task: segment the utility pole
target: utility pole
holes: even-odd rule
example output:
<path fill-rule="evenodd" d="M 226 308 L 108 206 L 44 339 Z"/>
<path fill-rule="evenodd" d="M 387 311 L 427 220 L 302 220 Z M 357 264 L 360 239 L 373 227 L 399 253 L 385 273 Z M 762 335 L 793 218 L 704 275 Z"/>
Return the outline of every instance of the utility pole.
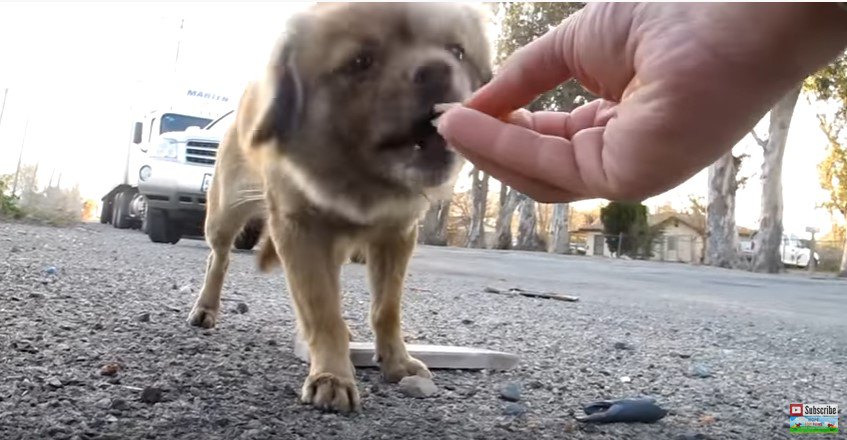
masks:
<path fill-rule="evenodd" d="M 8 95 L 9 90 L 7 87 L 4 92 L 4 96 L 2 106 L 0 106 L 0 128 L 2 125 L 2 121 Z"/>
<path fill-rule="evenodd" d="M 29 123 L 29 119 L 27 119 L 25 124 L 23 137 L 20 149 L 15 175 L 13 183 L 13 188 L 11 194 L 14 196 L 17 190 L 17 186 L 21 164 L 22 157 L 25 145 L 28 127 Z"/>
<path fill-rule="evenodd" d="M 815 234 L 820 230 L 815 227 L 807 227 L 806 231 L 811 234 L 811 239 L 809 243 L 809 260 L 807 265 L 807 269 L 810 273 L 814 273 L 816 269 L 817 264 L 817 260 L 815 258 L 815 251 L 816 247 Z"/>
<path fill-rule="evenodd" d="M 181 40 L 183 32 L 184 24 L 184 19 L 181 19 L 180 24 L 179 33 L 178 33 L 176 49 L 176 54 L 174 64 L 174 72 L 178 72 L 178 67 L 180 52 Z"/>

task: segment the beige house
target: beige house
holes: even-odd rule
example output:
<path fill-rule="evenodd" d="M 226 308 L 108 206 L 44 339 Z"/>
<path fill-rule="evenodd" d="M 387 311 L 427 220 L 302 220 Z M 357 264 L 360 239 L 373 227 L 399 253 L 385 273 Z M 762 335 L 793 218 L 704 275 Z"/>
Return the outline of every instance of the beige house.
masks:
<path fill-rule="evenodd" d="M 705 225 L 703 220 L 689 215 L 671 212 L 648 215 L 648 226 L 660 229 L 661 233 L 654 242 L 652 259 L 660 261 L 670 261 L 700 264 L 703 260 L 705 241 Z M 584 236 L 586 245 L 586 255 L 613 257 L 604 237 L 602 222 L 598 219 L 592 224 L 571 233 Z"/>

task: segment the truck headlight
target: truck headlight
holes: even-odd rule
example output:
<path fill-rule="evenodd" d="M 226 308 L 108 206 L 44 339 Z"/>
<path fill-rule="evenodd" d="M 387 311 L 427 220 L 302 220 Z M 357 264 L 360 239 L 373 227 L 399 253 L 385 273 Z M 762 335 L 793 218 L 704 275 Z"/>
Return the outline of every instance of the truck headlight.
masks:
<path fill-rule="evenodd" d="M 177 141 L 172 139 L 166 138 L 161 138 L 158 143 L 155 147 L 150 154 L 154 157 L 173 159 L 177 159 Z"/>
<path fill-rule="evenodd" d="M 139 177 L 141 181 L 146 181 L 150 178 L 152 174 L 152 170 L 150 166 L 146 165 L 145 165 L 140 168 L 139 175 Z"/>

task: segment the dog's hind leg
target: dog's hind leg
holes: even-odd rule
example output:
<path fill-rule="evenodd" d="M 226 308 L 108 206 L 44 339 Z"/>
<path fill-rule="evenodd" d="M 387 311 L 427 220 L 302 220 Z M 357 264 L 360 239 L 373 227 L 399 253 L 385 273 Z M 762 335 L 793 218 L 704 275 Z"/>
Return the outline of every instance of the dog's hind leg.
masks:
<path fill-rule="evenodd" d="M 370 314 L 371 323 L 376 337 L 376 354 L 384 379 L 389 382 L 399 382 L 403 377 L 415 375 L 431 378 L 431 374 L 425 364 L 409 355 L 402 337 L 401 322 L 401 304 L 406 270 L 414 249 L 417 231 L 414 225 L 407 230 L 398 230 L 375 237 L 369 244 L 367 255 L 367 263 L 372 294 Z"/>
<path fill-rule="evenodd" d="M 219 311 L 222 286 L 229 263 L 230 252 L 236 237 L 241 231 L 249 219 L 256 215 L 262 203 L 258 195 L 247 196 L 236 190 L 226 188 L 222 181 L 213 181 L 207 201 L 207 213 L 205 225 L 205 238 L 212 251 L 208 255 L 204 284 L 188 318 L 190 325 L 206 328 L 215 327 Z"/>

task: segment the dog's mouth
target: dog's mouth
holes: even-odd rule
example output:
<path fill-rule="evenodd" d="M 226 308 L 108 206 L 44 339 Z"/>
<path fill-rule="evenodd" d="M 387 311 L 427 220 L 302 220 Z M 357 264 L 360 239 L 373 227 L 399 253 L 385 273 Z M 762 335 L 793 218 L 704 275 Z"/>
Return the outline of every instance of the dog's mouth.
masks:
<path fill-rule="evenodd" d="M 431 122 L 434 116 L 430 115 L 415 122 L 412 129 L 401 135 L 391 136 L 380 143 L 379 149 L 385 151 L 413 151 L 420 154 L 434 153 L 447 150 L 447 144 L 443 137 L 439 135 L 436 129 Z"/>
<path fill-rule="evenodd" d="M 442 114 L 454 104 L 436 104 L 433 109 L 415 122 L 412 127 L 406 134 L 399 136 L 392 136 L 383 141 L 380 145 L 381 150 L 411 150 L 424 155 L 438 154 L 449 150 L 446 140 L 439 134 L 436 128 L 438 119 Z"/>

